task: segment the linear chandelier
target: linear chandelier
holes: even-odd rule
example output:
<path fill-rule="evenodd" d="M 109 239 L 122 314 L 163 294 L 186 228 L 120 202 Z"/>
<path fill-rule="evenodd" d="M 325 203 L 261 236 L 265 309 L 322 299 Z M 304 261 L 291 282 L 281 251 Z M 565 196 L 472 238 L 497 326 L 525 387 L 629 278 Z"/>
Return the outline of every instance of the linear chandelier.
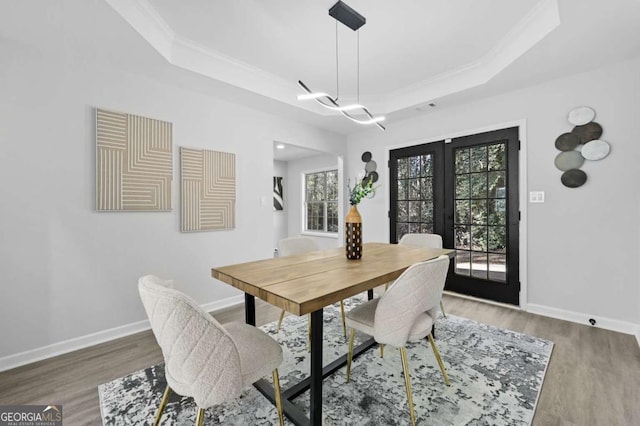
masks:
<path fill-rule="evenodd" d="M 314 100 L 320 105 L 330 110 L 338 112 L 355 123 L 366 125 L 373 124 L 377 125 L 382 130 L 386 129 L 380 122 L 385 120 L 385 116 L 373 116 L 367 108 L 359 103 L 359 34 L 357 30 L 366 23 L 366 19 L 357 12 L 340 0 L 329 9 L 329 15 L 336 19 L 336 97 L 334 98 L 328 94 L 323 92 L 314 92 L 299 79 L 297 84 L 306 92 L 297 96 L 297 100 Z M 337 24 L 338 21 L 350 28 L 357 33 L 358 54 L 357 57 L 357 103 L 342 106 L 338 103 L 339 97 L 338 37 Z"/>

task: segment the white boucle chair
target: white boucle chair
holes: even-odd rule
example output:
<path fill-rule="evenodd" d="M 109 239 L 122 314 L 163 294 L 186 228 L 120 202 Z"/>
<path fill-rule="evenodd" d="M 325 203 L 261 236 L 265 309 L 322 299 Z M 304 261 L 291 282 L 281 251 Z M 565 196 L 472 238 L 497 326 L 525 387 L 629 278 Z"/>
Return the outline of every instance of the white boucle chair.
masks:
<path fill-rule="evenodd" d="M 140 277 L 138 285 L 140 295 L 154 334 L 163 354 L 167 385 L 153 425 L 158 425 L 171 390 L 183 396 L 192 397 L 199 408 L 195 425 L 202 425 L 205 409 L 238 398 L 243 390 L 272 371 L 279 422 L 284 425 L 277 367 L 282 363 L 283 358 L 281 346 L 268 335 L 255 327 L 241 323 L 231 323 L 222 325 L 206 312 L 192 299 L 183 293 L 168 286 L 168 282 L 152 275 Z"/>
<path fill-rule="evenodd" d="M 283 257 L 299 254 L 303 254 L 309 252 L 319 250 L 319 248 L 313 239 L 306 237 L 292 237 L 279 240 L 279 255 Z M 346 338 L 346 333 L 345 314 L 343 301 L 340 301 L 340 305 L 342 318 L 343 333 Z M 285 313 L 284 309 L 282 310 L 277 327 L 276 332 L 279 332 Z M 310 335 L 310 313 L 308 319 L 308 348 L 310 347 L 309 343 Z"/>
<path fill-rule="evenodd" d="M 347 363 L 346 381 L 349 382 L 352 362 L 355 331 L 358 330 L 373 337 L 381 345 L 391 345 L 400 349 L 405 380 L 406 390 L 412 426 L 416 423 L 411 388 L 409 367 L 405 346 L 407 342 L 420 341 L 427 335 L 446 384 L 449 385 L 449 379 L 435 342 L 431 333 L 432 326 L 437 316 L 437 306 L 442 294 L 449 265 L 449 257 L 441 256 L 435 259 L 415 264 L 408 268 L 388 289 L 381 297 L 366 302 L 349 311 L 346 320 L 347 325 L 350 329 L 349 348 Z"/>
<path fill-rule="evenodd" d="M 443 245 L 442 238 L 439 234 L 419 233 L 413 233 L 411 234 L 405 234 L 401 239 L 398 244 L 403 245 L 427 248 L 431 248 L 442 249 Z M 440 300 L 440 306 L 443 316 L 446 317 L 446 314 L 442 300 Z"/>

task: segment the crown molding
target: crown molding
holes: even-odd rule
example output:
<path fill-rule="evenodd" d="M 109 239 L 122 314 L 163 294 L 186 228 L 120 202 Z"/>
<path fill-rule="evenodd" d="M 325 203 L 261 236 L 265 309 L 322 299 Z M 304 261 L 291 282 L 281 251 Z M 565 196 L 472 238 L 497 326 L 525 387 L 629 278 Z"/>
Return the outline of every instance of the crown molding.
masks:
<path fill-rule="evenodd" d="M 491 50 L 478 60 L 390 93 L 378 102 L 368 101 L 374 109 L 387 113 L 411 107 L 484 84 L 496 76 L 543 39 L 561 24 L 557 0 L 544 0 L 538 4 L 511 29 Z"/>
<path fill-rule="evenodd" d="M 334 115 L 329 111 L 316 107 L 314 103 L 297 102 L 296 95 L 299 91 L 295 83 L 221 53 L 178 34 L 170 26 L 160 15 L 148 0 L 105 0 L 108 4 L 171 64 L 313 113 L 325 116 Z M 544 0 L 539 3 L 510 30 L 492 49 L 479 59 L 435 76 L 384 95 L 366 97 L 366 104 L 379 113 L 386 114 L 412 107 L 484 84 L 496 76 L 560 25 L 558 0 Z"/>

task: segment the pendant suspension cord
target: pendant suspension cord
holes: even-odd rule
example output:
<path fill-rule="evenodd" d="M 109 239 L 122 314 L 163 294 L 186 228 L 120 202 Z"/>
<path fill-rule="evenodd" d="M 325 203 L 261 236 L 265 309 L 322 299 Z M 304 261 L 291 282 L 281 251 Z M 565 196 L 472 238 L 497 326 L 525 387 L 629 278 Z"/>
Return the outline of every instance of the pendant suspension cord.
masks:
<path fill-rule="evenodd" d="M 359 92 L 360 85 L 359 78 L 360 73 L 359 60 L 360 55 L 359 54 L 359 31 L 357 31 L 357 101 L 358 105 L 360 103 Z"/>
<path fill-rule="evenodd" d="M 338 21 L 336 19 L 335 29 L 336 33 L 335 31 L 336 38 L 335 36 L 336 47 L 335 52 L 336 50 L 336 94 L 335 101 L 337 102 L 339 98 L 339 65 L 338 44 Z"/>

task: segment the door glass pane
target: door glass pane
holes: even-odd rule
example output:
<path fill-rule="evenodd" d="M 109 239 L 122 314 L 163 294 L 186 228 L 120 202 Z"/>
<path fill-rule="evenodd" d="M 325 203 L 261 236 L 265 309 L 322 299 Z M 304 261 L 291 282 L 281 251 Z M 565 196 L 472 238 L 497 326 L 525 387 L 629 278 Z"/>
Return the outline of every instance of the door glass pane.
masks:
<path fill-rule="evenodd" d="M 488 204 L 489 224 L 494 225 L 504 225 L 506 222 L 506 199 L 496 199 L 494 200 L 489 200 Z"/>
<path fill-rule="evenodd" d="M 471 201 L 471 223 L 481 225 L 487 224 L 487 199 L 483 200 L 475 200 Z"/>
<path fill-rule="evenodd" d="M 406 201 L 398 201 L 397 204 L 397 221 L 400 222 L 407 222 L 408 220 L 408 202 Z"/>
<path fill-rule="evenodd" d="M 471 252 L 471 276 L 478 278 L 487 279 L 487 253 L 477 252 Z"/>
<path fill-rule="evenodd" d="M 420 223 L 409 223 L 409 233 L 419 233 L 420 231 Z"/>
<path fill-rule="evenodd" d="M 471 249 L 475 251 L 487 251 L 487 227 L 483 226 L 471 226 Z"/>
<path fill-rule="evenodd" d="M 471 176 L 471 198 L 487 198 L 487 173 L 473 173 L 469 176 Z"/>
<path fill-rule="evenodd" d="M 397 194 L 398 192 L 397 199 L 400 200 L 407 200 L 408 194 L 408 181 L 403 179 L 399 179 L 398 181 L 397 179 Z"/>
<path fill-rule="evenodd" d="M 455 203 L 455 220 L 454 218 L 456 224 L 466 224 L 470 223 L 470 200 L 456 200 Z"/>
<path fill-rule="evenodd" d="M 433 197 L 433 185 L 432 178 L 422 178 L 420 180 L 421 198 L 431 200 Z"/>
<path fill-rule="evenodd" d="M 433 176 L 433 157 L 430 153 L 429 155 L 423 155 L 422 158 L 422 169 L 421 176 L 430 177 L 428 176 Z"/>
<path fill-rule="evenodd" d="M 463 225 L 458 225 L 454 227 L 454 234 L 455 248 L 463 250 L 470 250 L 470 227 Z"/>
<path fill-rule="evenodd" d="M 420 226 L 420 232 L 423 233 L 433 233 L 433 224 L 429 223 L 422 223 Z"/>
<path fill-rule="evenodd" d="M 488 251 L 502 253 L 506 253 L 506 231 L 505 227 L 500 227 L 490 226 L 488 229 Z"/>
<path fill-rule="evenodd" d="M 400 240 L 402 237 L 403 236 L 408 233 L 408 224 L 406 223 L 402 223 L 398 222 L 396 225 L 396 231 L 398 240 Z"/>
<path fill-rule="evenodd" d="M 504 171 L 498 171 L 496 172 L 488 172 L 488 196 L 492 198 L 506 198 L 506 180 Z"/>
<path fill-rule="evenodd" d="M 421 158 L 420 156 L 417 156 L 413 157 L 409 157 L 409 176 L 410 178 L 419 177 L 421 173 Z"/>
<path fill-rule="evenodd" d="M 467 198 L 469 197 L 469 174 L 464 174 L 462 175 L 455 175 L 455 193 L 456 191 L 455 197 L 456 199 Z"/>
<path fill-rule="evenodd" d="M 419 200 L 420 198 L 420 179 L 409 179 L 408 184 L 409 182 L 409 190 L 408 199 L 413 200 Z"/>
<path fill-rule="evenodd" d="M 505 143 L 500 143 L 488 146 L 488 170 L 506 170 L 506 162 Z"/>
<path fill-rule="evenodd" d="M 469 149 L 457 149 L 455 155 L 455 173 L 458 174 L 469 173 L 470 156 Z"/>
<path fill-rule="evenodd" d="M 399 158 L 397 161 L 397 178 L 400 179 L 404 179 L 408 178 L 408 159 L 406 158 Z"/>
<path fill-rule="evenodd" d="M 420 222 L 420 206 L 421 202 L 419 201 L 409 201 L 409 222 Z"/>
<path fill-rule="evenodd" d="M 470 274 L 470 252 L 457 250 L 455 260 L 455 271 L 457 274 L 469 276 Z"/>
<path fill-rule="evenodd" d="M 474 172 L 487 171 L 487 146 L 477 146 L 472 148 L 471 149 L 471 158 L 470 162 L 471 166 L 471 171 Z"/>
<path fill-rule="evenodd" d="M 489 278 L 490 280 L 506 282 L 506 255 L 501 255 L 489 253 Z"/>
<path fill-rule="evenodd" d="M 431 224 L 433 223 L 433 205 L 431 201 L 422 201 L 421 204 L 421 222 Z"/>

